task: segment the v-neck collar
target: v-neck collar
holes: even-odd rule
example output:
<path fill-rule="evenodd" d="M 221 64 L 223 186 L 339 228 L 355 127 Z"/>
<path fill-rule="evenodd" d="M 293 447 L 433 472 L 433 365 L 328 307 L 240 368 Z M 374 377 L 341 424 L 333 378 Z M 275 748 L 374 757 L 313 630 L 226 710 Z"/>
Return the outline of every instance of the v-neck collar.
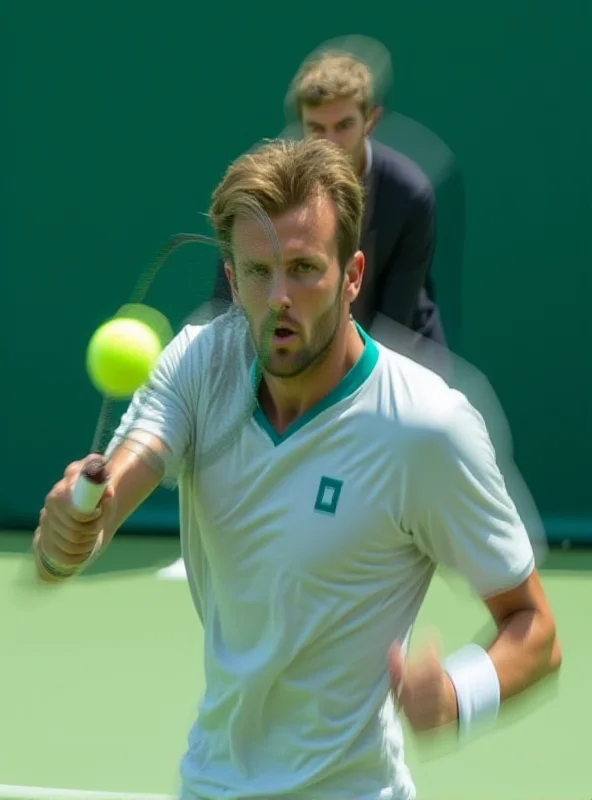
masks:
<path fill-rule="evenodd" d="M 281 434 L 275 430 L 257 401 L 253 416 L 256 423 L 269 437 L 276 447 L 316 418 L 325 411 L 351 395 L 365 382 L 372 372 L 377 362 L 379 353 L 376 344 L 356 322 L 357 329 L 364 343 L 364 349 L 361 356 L 348 372 L 331 391 L 297 419 Z M 258 393 L 256 361 L 253 361 L 250 372 L 253 391 Z"/>

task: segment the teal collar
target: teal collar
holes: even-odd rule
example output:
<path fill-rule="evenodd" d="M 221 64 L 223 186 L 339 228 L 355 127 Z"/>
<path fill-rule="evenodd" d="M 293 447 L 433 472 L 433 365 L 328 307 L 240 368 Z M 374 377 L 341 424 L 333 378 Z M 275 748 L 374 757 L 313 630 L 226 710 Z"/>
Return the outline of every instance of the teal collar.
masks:
<path fill-rule="evenodd" d="M 258 402 L 254 411 L 254 419 L 259 426 L 269 437 L 276 446 L 280 444 L 291 436 L 326 410 L 353 394 L 367 379 L 371 374 L 378 360 L 379 352 L 375 343 L 365 331 L 356 323 L 358 331 L 364 343 L 364 351 L 358 360 L 342 379 L 325 397 L 320 400 L 288 427 L 283 434 L 278 434 L 272 426 Z M 251 370 L 251 380 L 254 391 L 258 392 L 256 362 L 252 363 Z"/>

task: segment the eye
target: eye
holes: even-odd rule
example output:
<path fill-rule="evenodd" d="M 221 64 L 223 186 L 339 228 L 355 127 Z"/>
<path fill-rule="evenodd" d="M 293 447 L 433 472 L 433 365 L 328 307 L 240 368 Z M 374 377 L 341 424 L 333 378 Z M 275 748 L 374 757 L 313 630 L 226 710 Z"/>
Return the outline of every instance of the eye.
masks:
<path fill-rule="evenodd" d="M 269 269 L 266 265 L 260 264 L 250 264 L 247 270 L 248 274 L 257 277 L 265 277 L 268 275 Z"/>
<path fill-rule="evenodd" d="M 307 274 L 315 270 L 316 267 L 308 262 L 299 262 L 297 265 L 297 271 L 301 273 Z"/>

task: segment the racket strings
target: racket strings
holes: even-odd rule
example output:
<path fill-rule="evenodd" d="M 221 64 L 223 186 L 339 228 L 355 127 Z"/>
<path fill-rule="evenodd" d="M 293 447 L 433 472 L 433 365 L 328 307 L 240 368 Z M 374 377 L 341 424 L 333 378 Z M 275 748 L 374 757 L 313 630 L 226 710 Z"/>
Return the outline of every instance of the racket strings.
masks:
<path fill-rule="evenodd" d="M 105 440 L 105 434 L 111 425 L 112 421 L 114 406 L 114 402 L 108 398 L 104 397 L 102 401 L 100 410 L 94 433 L 90 452 L 94 454 L 103 454 L 106 448 L 107 444 Z"/>
<path fill-rule="evenodd" d="M 130 303 L 142 303 L 145 299 L 148 292 L 159 271 L 164 265 L 171 254 L 180 247 L 190 243 L 199 243 L 218 246 L 219 242 L 215 238 L 199 234 L 185 233 L 179 233 L 170 238 L 166 244 L 161 250 L 153 261 L 143 272 L 137 281 L 130 298 Z"/>
<path fill-rule="evenodd" d="M 273 265 L 279 267 L 281 263 L 281 247 L 276 230 L 268 214 L 255 202 L 246 197 L 239 206 L 243 213 L 259 224 L 271 243 L 273 255 Z M 256 406 L 260 382 L 271 351 L 271 341 L 277 322 L 279 312 L 271 309 L 263 329 L 260 343 L 256 351 L 254 390 L 254 402 Z"/>
<path fill-rule="evenodd" d="M 191 243 L 199 243 L 217 246 L 218 242 L 215 238 L 199 234 L 187 233 L 180 233 L 171 237 L 148 267 L 144 269 L 137 280 L 127 305 L 135 305 L 143 303 L 156 277 L 172 253 L 182 246 Z M 113 427 L 113 420 L 117 401 L 104 395 L 95 428 L 91 446 L 91 453 L 104 454 L 110 438 L 109 434 Z"/>
<path fill-rule="evenodd" d="M 272 337 L 276 327 L 279 312 L 271 308 L 261 332 L 258 344 L 254 345 L 252 332 L 249 336 L 249 324 L 243 310 L 233 304 L 224 315 L 220 317 L 220 325 L 227 329 L 220 339 L 229 338 L 238 343 L 250 341 L 252 346 L 247 354 L 233 349 L 232 353 L 223 355 L 228 360 L 223 369 L 224 375 L 223 380 L 234 381 L 241 368 L 240 362 L 232 363 L 233 358 L 245 358 L 252 362 L 252 372 L 243 403 L 239 403 L 239 409 L 229 414 L 221 431 L 199 454 L 199 467 L 202 469 L 214 463 L 231 448 L 245 426 L 252 417 L 258 405 L 259 389 L 270 354 Z M 267 237 L 272 249 L 272 263 L 279 266 L 281 262 L 281 247 L 276 230 L 269 216 L 258 203 L 245 197 L 237 206 L 237 212 L 254 220 L 261 228 Z"/>

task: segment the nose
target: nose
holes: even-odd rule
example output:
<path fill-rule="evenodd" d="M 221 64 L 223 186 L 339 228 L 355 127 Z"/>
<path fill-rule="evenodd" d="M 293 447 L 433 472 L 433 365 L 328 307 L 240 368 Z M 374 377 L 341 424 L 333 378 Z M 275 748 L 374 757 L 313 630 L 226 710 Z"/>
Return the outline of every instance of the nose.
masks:
<path fill-rule="evenodd" d="M 274 312 L 279 312 L 284 309 L 291 307 L 292 303 L 288 291 L 288 284 L 285 273 L 281 270 L 275 270 L 271 283 L 268 303 L 270 308 Z"/>
<path fill-rule="evenodd" d="M 336 131 L 326 131 L 324 138 L 336 145 L 340 145 L 340 134 Z"/>

